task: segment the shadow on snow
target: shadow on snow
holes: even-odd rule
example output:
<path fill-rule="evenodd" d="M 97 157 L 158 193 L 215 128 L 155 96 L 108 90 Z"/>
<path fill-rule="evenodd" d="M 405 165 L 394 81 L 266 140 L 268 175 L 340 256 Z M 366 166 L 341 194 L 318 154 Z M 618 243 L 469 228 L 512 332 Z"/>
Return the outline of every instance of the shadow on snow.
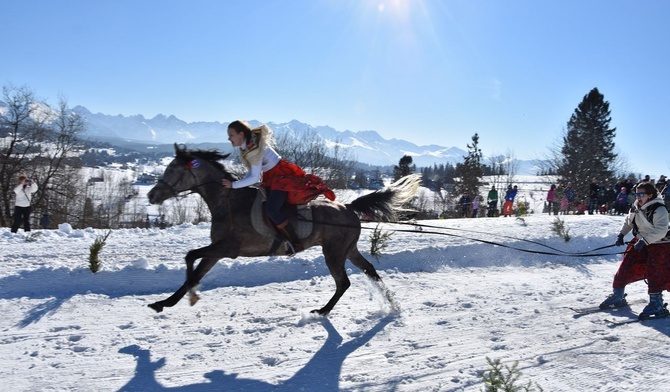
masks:
<path fill-rule="evenodd" d="M 313 390 L 317 389 L 324 392 L 339 392 L 339 380 L 343 364 L 347 356 L 366 344 L 376 335 L 384 329 L 395 317 L 390 315 L 383 318 L 371 329 L 362 335 L 342 344 L 343 338 L 326 317 L 318 320 L 327 332 L 328 336 L 323 345 L 314 355 L 303 368 L 290 378 L 278 384 L 273 384 L 259 380 L 241 378 L 235 373 L 226 374 L 224 370 L 214 370 L 203 375 L 210 382 L 174 387 L 164 387 L 156 378 L 156 372 L 167 363 L 164 357 L 156 361 L 151 361 L 151 352 L 136 345 L 124 347 L 118 352 L 133 355 L 137 361 L 134 377 L 118 391 L 120 392 L 141 391 L 239 391 L 272 392 L 283 391 L 289 392 Z"/>

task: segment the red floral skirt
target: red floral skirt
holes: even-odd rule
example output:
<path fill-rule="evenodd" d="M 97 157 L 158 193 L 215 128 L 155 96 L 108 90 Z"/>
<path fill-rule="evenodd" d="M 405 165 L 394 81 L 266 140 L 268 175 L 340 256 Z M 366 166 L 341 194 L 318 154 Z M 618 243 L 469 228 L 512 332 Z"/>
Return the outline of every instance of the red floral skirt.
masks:
<path fill-rule="evenodd" d="M 670 290 L 670 243 L 659 243 L 648 245 L 641 251 L 637 251 L 633 250 L 633 246 L 637 239 L 635 239 L 626 247 L 626 252 L 615 276 L 613 283 L 613 288 L 624 288 L 627 284 L 638 281 L 643 279 L 647 280 L 649 293 L 658 293 L 664 290 Z"/>
<path fill-rule="evenodd" d="M 307 174 L 298 166 L 283 159 L 281 159 L 279 163 L 273 168 L 263 174 L 261 186 L 273 190 L 278 190 L 288 192 L 287 203 L 300 205 L 305 204 L 317 197 L 317 196 L 322 195 L 331 200 L 335 200 L 335 195 L 321 178 L 315 175 Z"/>

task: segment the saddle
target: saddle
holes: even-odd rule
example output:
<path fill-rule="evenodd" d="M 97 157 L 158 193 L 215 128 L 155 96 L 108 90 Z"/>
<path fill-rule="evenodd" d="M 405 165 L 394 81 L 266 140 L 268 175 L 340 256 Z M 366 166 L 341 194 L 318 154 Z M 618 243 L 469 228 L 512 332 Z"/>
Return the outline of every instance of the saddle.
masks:
<path fill-rule="evenodd" d="M 302 240 L 308 237 L 313 232 L 312 213 L 310 204 L 302 205 L 298 205 L 284 204 L 280 210 L 286 215 L 294 229 L 298 239 Z M 256 232 L 263 237 L 270 238 L 277 238 L 277 229 L 267 216 L 265 210 L 266 194 L 264 188 L 258 188 L 255 200 L 251 210 L 251 219 L 252 225 Z"/>

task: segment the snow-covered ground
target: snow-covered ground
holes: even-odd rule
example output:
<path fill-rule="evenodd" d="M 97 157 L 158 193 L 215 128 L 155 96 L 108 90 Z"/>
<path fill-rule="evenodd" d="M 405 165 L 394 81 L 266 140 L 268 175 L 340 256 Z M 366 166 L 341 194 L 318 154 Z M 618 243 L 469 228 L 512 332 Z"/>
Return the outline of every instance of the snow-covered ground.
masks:
<path fill-rule="evenodd" d="M 481 375 L 488 369 L 486 357 L 511 365 L 518 360 L 523 382 L 532 381 L 547 391 L 667 391 L 669 319 L 611 327 L 603 320 L 630 318 L 644 306 L 577 317 L 568 307 L 596 305 L 608 294 L 623 248 L 606 248 L 599 256 L 579 257 L 536 254 L 517 249 L 561 253 L 524 240 L 531 240 L 567 252 L 582 252 L 613 244 L 623 218 L 614 216 L 561 216 L 573 239 L 566 243 L 550 230 L 555 217 L 537 214 L 522 218 L 490 218 L 422 221 L 418 224 L 434 226 L 420 231 L 407 226 L 384 225 L 383 230 L 396 230 L 381 258 L 370 257 L 401 309 L 395 313 L 359 270 L 349 264 L 352 286 L 327 318 L 310 318 L 309 311 L 325 304 L 335 289 L 318 246 L 292 257 L 263 257 L 221 261 L 203 280 L 201 300 L 192 308 L 186 299 L 158 314 L 146 306 L 172 293 L 184 280 L 183 256 L 190 249 L 208 244 L 209 224 L 183 225 L 165 229 L 114 229 L 101 253 L 102 270 L 95 275 L 88 270 L 89 247 L 105 230 L 42 230 L 32 243 L 0 227 L 0 390 L 16 391 L 482 391 Z M 642 281 L 629 286 L 629 300 L 646 300 L 646 285 Z M 371 230 L 364 230 L 359 245 L 364 254 L 369 253 Z M 486 240 L 511 247 L 497 246 L 472 239 Z"/>

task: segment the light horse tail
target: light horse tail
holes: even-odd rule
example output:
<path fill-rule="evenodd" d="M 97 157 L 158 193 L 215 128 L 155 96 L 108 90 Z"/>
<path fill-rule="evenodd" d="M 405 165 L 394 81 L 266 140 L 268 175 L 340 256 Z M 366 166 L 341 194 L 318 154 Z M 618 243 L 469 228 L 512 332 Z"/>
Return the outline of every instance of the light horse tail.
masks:
<path fill-rule="evenodd" d="M 377 220 L 384 220 L 393 221 L 397 219 L 396 213 L 402 210 L 402 205 L 410 201 L 418 190 L 421 182 L 421 174 L 413 174 L 401 178 L 386 188 L 360 197 L 345 205 L 349 209 L 367 217 Z"/>

